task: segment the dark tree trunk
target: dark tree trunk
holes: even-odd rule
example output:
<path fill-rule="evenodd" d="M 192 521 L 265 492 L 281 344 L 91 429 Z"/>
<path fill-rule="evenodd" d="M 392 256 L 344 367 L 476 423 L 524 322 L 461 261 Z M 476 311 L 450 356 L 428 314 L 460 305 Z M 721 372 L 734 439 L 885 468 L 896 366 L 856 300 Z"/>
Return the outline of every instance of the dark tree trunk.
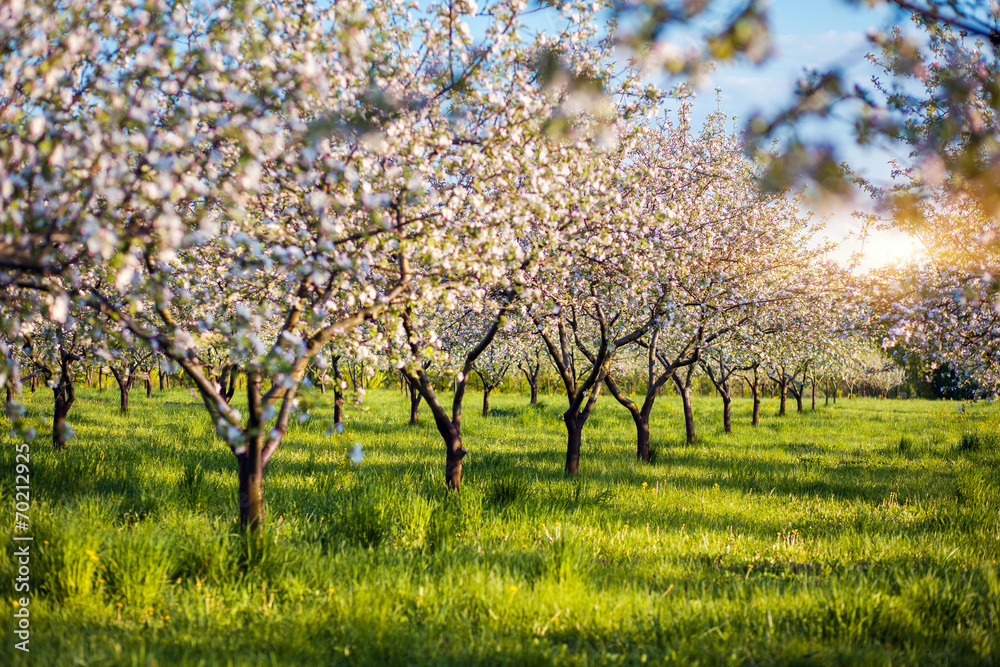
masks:
<path fill-rule="evenodd" d="M 653 405 L 665 379 L 661 377 L 660 382 L 655 383 L 651 392 L 648 387 L 645 399 L 641 409 L 629 398 L 619 390 L 614 380 L 610 376 L 605 379 L 605 383 L 613 395 L 629 412 L 636 427 L 636 452 L 637 460 L 648 463 L 650 459 L 650 436 L 649 419 Z"/>
<path fill-rule="evenodd" d="M 410 383 L 409 386 L 410 408 L 410 424 L 417 424 L 419 419 L 418 414 L 419 405 L 422 398 L 422 396 L 418 388 L 414 383 Z"/>
<path fill-rule="evenodd" d="M 816 381 L 814 376 L 811 380 L 811 410 L 815 412 L 816 406 Z"/>
<path fill-rule="evenodd" d="M 103 383 L 104 376 L 103 375 L 103 367 L 98 368 L 98 387 L 99 391 L 103 392 L 104 388 Z"/>
<path fill-rule="evenodd" d="M 442 434 L 445 440 L 446 450 L 446 460 L 445 477 L 447 487 L 457 491 L 461 489 L 462 481 L 462 464 L 464 457 L 468 452 L 463 446 L 461 437 L 455 428 L 448 428 L 448 435 Z"/>
<path fill-rule="evenodd" d="M 723 406 L 723 421 L 724 433 L 732 434 L 731 405 L 733 396 L 732 387 L 730 380 L 733 374 L 738 369 L 726 366 L 724 355 L 720 352 L 717 361 L 713 359 L 703 359 L 701 364 L 713 386 L 718 396 L 722 398 Z M 742 379 L 738 380 L 742 393 Z"/>
<path fill-rule="evenodd" d="M 686 441 L 690 444 L 696 443 L 696 436 L 691 399 L 690 385 L 691 373 L 689 372 L 685 381 L 682 381 L 676 374 L 672 377 L 682 401 L 685 425 L 686 437 Z"/>
<path fill-rule="evenodd" d="M 335 356 L 332 361 L 334 380 L 334 417 L 335 423 L 342 423 L 343 419 L 343 404 L 344 402 L 343 393 L 346 383 L 342 376 L 339 364 L 340 360 L 340 356 Z"/>
<path fill-rule="evenodd" d="M 53 438 L 53 444 L 56 450 L 65 450 L 67 446 L 66 439 L 66 420 L 69 410 L 75 401 L 75 391 L 69 367 L 70 361 L 64 353 L 60 366 L 60 375 L 58 383 L 54 389 Z"/>
<path fill-rule="evenodd" d="M 538 393 L 538 380 L 540 365 L 540 363 L 535 365 L 533 369 L 525 368 L 522 366 L 520 367 L 526 379 L 530 389 L 531 405 L 537 405 Z"/>
<path fill-rule="evenodd" d="M 590 375 L 596 381 L 591 385 L 592 389 L 590 395 L 584 390 L 573 388 L 574 393 L 571 397 L 570 406 L 562 416 L 567 427 L 567 447 L 566 464 L 564 470 L 567 475 L 574 476 L 578 473 L 579 460 L 582 441 L 582 429 L 593 410 L 600 394 L 600 390 L 606 376 L 603 369 L 597 370 Z M 565 383 L 568 389 L 572 388 L 571 384 Z"/>
<path fill-rule="evenodd" d="M 348 373 L 351 383 L 352 391 L 357 392 L 358 386 L 357 387 L 356 368 L 356 364 L 352 361 L 348 361 Z"/>
<path fill-rule="evenodd" d="M 650 433 L 648 419 L 644 418 L 640 411 L 631 412 L 636 428 L 637 434 L 637 459 L 648 463 L 650 460 Z"/>
<path fill-rule="evenodd" d="M 227 394 L 229 383 L 229 379 L 231 371 L 231 365 L 228 364 L 223 367 L 221 374 L 218 379 L 218 392 L 227 403 L 231 400 L 231 396 Z"/>
<path fill-rule="evenodd" d="M 158 374 L 159 392 L 163 392 L 165 388 L 165 375 L 162 370 L 158 370 Z"/>
<path fill-rule="evenodd" d="M 67 446 L 65 434 L 66 432 L 66 419 L 70 406 L 65 397 L 64 391 L 62 387 L 57 387 L 54 391 L 55 403 L 53 417 L 53 445 L 56 450 L 65 450 Z"/>
<path fill-rule="evenodd" d="M 148 374 L 144 381 L 145 383 L 146 397 L 148 399 L 152 397 L 152 384 Z"/>
<path fill-rule="evenodd" d="M 265 515 L 263 503 L 263 470 L 260 453 L 261 447 L 260 436 L 247 437 L 247 452 L 237 456 L 239 481 L 238 486 L 238 496 L 240 523 L 243 530 L 256 531 L 263 522 Z"/>
<path fill-rule="evenodd" d="M 778 416 L 786 416 L 786 404 L 787 386 L 787 382 L 782 381 L 777 384 L 779 385 L 780 397 L 779 409 Z"/>
<path fill-rule="evenodd" d="M 566 425 L 568 437 L 566 455 L 566 460 L 564 470 L 567 475 L 574 476 L 578 474 L 579 462 L 582 440 L 582 431 L 586 418 L 580 419 L 580 415 L 572 415 L 567 412 L 564 416 L 564 421 Z"/>
<path fill-rule="evenodd" d="M 129 404 L 129 396 L 133 383 L 133 379 L 131 374 L 124 375 L 114 367 L 111 370 L 114 377 L 119 388 L 120 394 L 120 412 L 127 415 Z"/>
<path fill-rule="evenodd" d="M 484 388 L 483 402 L 482 417 L 488 417 L 489 413 L 489 404 L 490 388 Z"/>
<path fill-rule="evenodd" d="M 732 434 L 731 413 L 731 405 L 732 399 L 728 393 L 722 395 L 723 405 L 723 414 L 724 432 L 728 434 Z"/>
<path fill-rule="evenodd" d="M 759 425 L 760 407 L 761 403 L 758 367 L 754 366 L 750 368 L 753 372 L 753 380 L 746 378 L 747 384 L 750 388 L 753 405 L 752 416 L 752 420 L 751 424 L 755 427 Z"/>
<path fill-rule="evenodd" d="M 236 383 L 238 372 L 238 365 L 234 364 L 226 364 L 223 368 L 220 376 L 218 380 L 218 390 L 220 395 L 227 404 L 231 402 L 236 390 Z"/>
<path fill-rule="evenodd" d="M 632 399 L 621 391 L 613 377 L 609 374 L 605 379 L 605 384 L 614 398 L 628 410 L 636 427 L 636 452 L 637 460 L 644 462 L 650 462 L 650 440 L 649 417 L 659 389 L 666 380 L 665 373 L 654 385 L 651 390 L 647 387 L 646 396 L 641 410 Z"/>
<path fill-rule="evenodd" d="M 344 394 L 338 383 L 335 387 L 334 392 L 334 417 L 335 423 L 343 423 L 343 416 Z"/>
<path fill-rule="evenodd" d="M 462 462 L 468 451 L 463 445 L 461 435 L 461 409 L 466 383 L 471 362 L 467 361 L 462 381 L 457 383 L 457 389 L 453 397 L 452 412 L 450 417 L 443 407 L 425 370 L 419 370 L 417 377 L 407 372 L 406 376 L 411 392 L 418 390 L 418 396 L 424 396 L 434 418 L 436 426 L 444 441 L 446 458 L 445 464 L 445 479 L 447 488 L 460 491 L 462 483 Z M 487 339 L 486 344 L 492 341 L 492 334 Z M 415 407 L 416 402 L 411 401 Z"/>
<path fill-rule="evenodd" d="M 246 450 L 237 455 L 238 469 L 238 502 L 241 528 L 255 533 L 266 518 L 263 498 L 263 443 L 260 420 L 261 409 L 260 398 L 262 380 L 259 373 L 250 373 L 248 377 L 247 387 L 248 399 L 248 422 L 246 432 Z"/>
<path fill-rule="evenodd" d="M 682 390 L 682 401 L 684 413 L 686 437 L 687 442 L 691 444 L 696 443 L 696 436 L 694 423 L 692 403 L 691 400 L 690 387 L 684 387 Z"/>
<path fill-rule="evenodd" d="M 434 418 L 436 426 L 445 443 L 446 452 L 445 479 L 448 488 L 460 491 L 462 483 L 462 461 L 469 451 L 462 445 L 461 430 L 462 404 L 468 379 L 473 371 L 475 361 L 492 342 L 507 311 L 507 306 L 501 308 L 489 330 L 480 342 L 466 354 L 464 364 L 460 373 L 455 376 L 455 390 L 452 400 L 452 411 L 450 417 L 443 407 L 434 389 L 434 384 L 426 373 L 426 366 L 414 374 L 403 369 L 412 391 L 417 390 L 427 402 Z M 408 334 L 412 334 L 408 317 L 404 317 L 404 326 Z"/>

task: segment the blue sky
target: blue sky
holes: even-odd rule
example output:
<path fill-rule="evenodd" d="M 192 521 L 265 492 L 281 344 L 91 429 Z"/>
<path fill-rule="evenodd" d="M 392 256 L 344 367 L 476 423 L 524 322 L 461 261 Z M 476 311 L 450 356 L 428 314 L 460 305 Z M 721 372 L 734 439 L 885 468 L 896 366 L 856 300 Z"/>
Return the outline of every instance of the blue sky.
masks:
<path fill-rule="evenodd" d="M 760 66 L 740 62 L 719 64 L 713 73 L 696 92 L 695 119 L 696 126 L 718 106 L 728 116 L 737 118 L 737 129 L 757 112 L 773 114 L 789 104 L 797 81 L 810 69 L 824 70 L 842 67 L 848 81 L 868 84 L 877 71 L 864 57 L 873 48 L 868 39 L 870 30 L 888 30 L 894 24 L 909 25 L 909 18 L 905 13 L 887 7 L 884 2 L 876 9 L 864 5 L 866 0 L 854 5 L 846 0 L 771 0 L 768 9 L 774 53 Z M 911 256 L 915 247 L 913 240 L 898 232 L 872 230 L 863 241 L 858 236 L 860 225 L 851 215 L 852 208 L 871 209 L 868 201 L 856 199 L 832 209 L 818 210 L 816 214 L 828 216 L 827 233 L 831 240 L 845 240 L 837 258 L 845 263 L 855 252 L 863 253 L 862 268 L 868 268 Z M 906 149 L 862 149 L 855 144 L 849 110 L 845 109 L 838 118 L 806 124 L 800 131 L 802 136 L 831 143 L 838 148 L 839 156 L 861 174 L 879 183 L 888 183 L 890 172 L 888 161 L 893 158 L 906 161 Z M 698 30 L 689 26 L 670 31 L 668 38 L 682 47 L 699 42 Z M 532 17 L 531 23 L 540 29 L 556 32 L 563 24 L 554 13 L 542 12 Z M 709 8 L 716 13 L 701 23 L 709 27 L 713 20 L 721 21 L 726 12 L 740 4 L 737 0 L 716 0 Z M 669 86 L 679 81 L 661 80 L 660 85 Z"/>
<path fill-rule="evenodd" d="M 872 49 L 867 37 L 870 30 L 883 30 L 897 23 L 905 25 L 910 21 L 905 14 L 882 7 L 878 9 L 849 4 L 843 0 L 772 0 L 769 10 L 775 54 L 761 66 L 746 64 L 721 64 L 698 93 L 696 116 L 703 116 L 715 110 L 717 103 L 723 112 L 744 121 L 757 112 L 774 113 L 789 102 L 797 80 L 809 69 L 826 69 L 843 67 L 850 80 L 867 83 L 878 71 L 864 59 Z M 812 138 L 825 140 L 837 146 L 841 157 L 866 176 L 880 182 L 889 180 L 889 158 L 906 159 L 905 150 L 865 149 L 857 147 L 853 139 L 851 124 L 846 111 L 840 118 L 808 126 L 803 133 Z M 910 256 L 915 248 L 912 240 L 897 232 L 871 232 L 863 243 L 857 239 L 847 241 L 838 257 L 845 261 L 853 252 L 864 252 L 863 267 L 870 267 Z M 850 207 L 867 208 L 864 200 L 836 209 L 819 212 L 832 216 L 827 228 L 830 239 L 840 239 L 858 231 L 860 226 L 850 215 Z M 720 90 L 717 102 L 715 88 Z"/>
<path fill-rule="evenodd" d="M 772 38 L 775 54 L 761 66 L 746 64 L 720 64 L 714 74 L 701 91 L 697 107 L 701 116 L 715 109 L 715 87 L 721 90 L 720 105 L 725 114 L 746 120 L 756 112 L 771 114 L 788 104 L 796 82 L 810 69 L 822 70 L 843 67 L 850 80 L 866 83 L 877 70 L 864 60 L 871 47 L 867 37 L 869 30 L 882 28 L 906 19 L 886 9 L 873 10 L 864 6 L 852 6 L 841 0 L 777 0 L 772 2 L 769 12 L 772 24 Z M 807 132 L 838 145 L 852 164 L 860 166 L 873 177 L 888 177 L 885 154 L 869 154 L 857 148 L 850 136 L 851 126 L 835 120 L 830 123 L 809 128 Z"/>

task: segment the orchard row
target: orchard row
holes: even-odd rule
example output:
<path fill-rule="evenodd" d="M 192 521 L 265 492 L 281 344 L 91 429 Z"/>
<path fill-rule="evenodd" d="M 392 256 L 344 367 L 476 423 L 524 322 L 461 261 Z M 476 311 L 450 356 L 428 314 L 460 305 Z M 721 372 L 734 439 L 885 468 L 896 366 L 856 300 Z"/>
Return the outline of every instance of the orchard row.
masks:
<path fill-rule="evenodd" d="M 766 376 L 798 398 L 813 378 L 892 383 L 898 374 L 881 354 L 882 343 L 905 338 L 926 353 L 950 349 L 928 342 L 953 331 L 953 300 L 935 305 L 951 284 L 889 301 L 876 279 L 859 280 L 829 259 L 821 223 L 803 214 L 799 193 L 762 187 L 763 163 L 749 157 L 721 114 L 693 128 L 687 89 L 662 90 L 650 84 L 641 58 L 623 62 L 597 4 L 561 3 L 550 31 L 537 30 L 523 1 L 501 0 L 480 13 L 472 2 L 405 3 L 379 0 L 312 5 L 265 2 L 232 8 L 153 2 L 137 7 L 83 3 L 12 3 L 0 9 L 4 54 L 0 95 L 0 265 L 4 374 L 10 416 L 20 422 L 16 396 L 25 378 L 44 379 L 55 394 L 53 440 L 65 448 L 75 372 L 84 367 L 109 369 L 119 383 L 124 411 L 132 382 L 155 367 L 189 381 L 238 462 L 240 515 L 251 528 L 263 518 L 264 475 L 309 387 L 329 373 L 341 388 L 343 363 L 398 371 L 431 412 L 443 442 L 445 483 L 458 490 L 462 483 L 462 407 L 467 385 L 475 372 L 488 392 L 515 363 L 550 364 L 565 390 L 566 473 L 578 472 L 585 424 L 604 388 L 635 420 L 638 458 L 649 459 L 649 416 L 661 387 L 672 382 L 683 398 L 690 431 L 690 387 L 697 371 L 707 374 L 728 405 L 732 378 L 747 377 L 754 396 Z M 245 409 L 233 406 L 237 374 L 246 379 Z M 622 382 L 639 374 L 638 402 Z"/>

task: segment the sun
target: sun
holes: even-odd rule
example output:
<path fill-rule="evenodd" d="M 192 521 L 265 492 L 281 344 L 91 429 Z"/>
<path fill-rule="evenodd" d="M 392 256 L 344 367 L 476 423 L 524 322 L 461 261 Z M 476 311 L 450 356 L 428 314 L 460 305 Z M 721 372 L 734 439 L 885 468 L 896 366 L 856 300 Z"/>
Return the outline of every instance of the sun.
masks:
<path fill-rule="evenodd" d="M 896 230 L 870 230 L 860 242 L 860 248 L 856 252 L 861 252 L 860 268 L 871 269 L 908 263 L 917 259 L 922 252 L 922 247 L 918 240 L 902 231 Z"/>

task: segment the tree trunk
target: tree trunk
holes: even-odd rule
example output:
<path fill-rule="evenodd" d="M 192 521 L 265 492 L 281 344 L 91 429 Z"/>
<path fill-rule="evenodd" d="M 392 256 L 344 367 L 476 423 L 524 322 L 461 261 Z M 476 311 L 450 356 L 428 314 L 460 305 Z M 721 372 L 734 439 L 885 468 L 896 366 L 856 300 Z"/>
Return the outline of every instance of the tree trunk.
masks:
<path fill-rule="evenodd" d="M 592 392 L 588 398 L 584 392 L 580 392 L 570 401 L 570 406 L 562 416 L 567 427 L 567 447 L 566 464 L 564 470 L 567 475 L 574 476 L 578 473 L 579 460 L 582 441 L 582 431 L 585 424 L 596 404 L 605 376 L 603 370 L 596 375 L 596 381 L 592 387 Z"/>
<path fill-rule="evenodd" d="M 803 413 L 802 393 L 804 392 L 793 392 L 794 397 L 796 401 L 796 407 L 798 413 Z"/>
<path fill-rule="evenodd" d="M 753 403 L 752 420 L 752 426 L 755 427 L 759 425 L 759 420 L 761 400 L 759 388 L 759 379 L 757 366 L 752 367 L 753 373 L 753 383 L 747 377 L 747 383 L 750 388 Z"/>
<path fill-rule="evenodd" d="M 346 387 L 346 382 L 343 378 L 339 364 L 340 360 L 340 356 L 335 356 L 332 361 L 334 385 L 334 418 L 335 424 L 343 422 L 343 409 L 344 399 L 343 392 Z"/>
<path fill-rule="evenodd" d="M 778 383 L 780 391 L 779 416 L 786 416 L 786 405 L 787 385 L 786 381 Z"/>
<path fill-rule="evenodd" d="M 146 397 L 148 399 L 152 397 L 152 385 L 151 380 L 148 374 L 147 375 L 144 382 L 145 382 Z"/>
<path fill-rule="evenodd" d="M 450 418 L 445 410 L 433 388 L 433 384 L 425 371 L 421 370 L 418 378 L 407 373 L 407 379 L 411 392 L 417 391 L 417 401 L 411 400 L 413 408 L 412 416 L 415 416 L 416 406 L 421 396 L 426 398 L 437 428 L 444 441 L 446 452 L 445 479 L 447 488 L 460 492 L 462 483 L 462 462 L 468 451 L 463 445 L 461 435 L 461 405 L 466 384 L 465 379 L 457 383 L 458 388 L 453 399 L 453 409 Z"/>
<path fill-rule="evenodd" d="M 690 387 L 684 387 L 682 391 L 682 400 L 685 422 L 686 439 L 689 444 L 696 444 L 696 438 L 690 390 Z"/>
<path fill-rule="evenodd" d="M 218 391 L 220 395 L 227 404 L 231 402 L 236 390 L 238 368 L 238 364 L 226 364 L 223 368 L 220 376 L 218 380 Z"/>
<path fill-rule="evenodd" d="M 686 381 L 681 381 L 675 374 L 672 378 L 682 399 L 686 436 L 686 441 L 690 444 L 696 443 L 696 437 L 690 389 L 690 372 Z"/>
<path fill-rule="evenodd" d="M 334 379 L 333 394 L 333 424 L 342 424 L 344 421 L 344 390 L 340 387 L 341 380 Z"/>
<path fill-rule="evenodd" d="M 415 418 L 419 396 L 425 399 L 435 421 L 436 426 L 445 443 L 446 455 L 445 475 L 446 487 L 460 492 L 462 483 L 462 461 L 468 451 L 463 445 L 461 435 L 461 408 L 468 376 L 471 371 L 470 367 L 476 356 L 471 353 L 467 357 L 466 364 L 462 373 L 463 380 L 459 383 L 456 376 L 456 391 L 453 397 L 451 416 L 447 413 L 434 389 L 434 385 L 424 369 L 419 370 L 416 375 L 406 372 L 406 376 L 411 392 L 411 419 Z M 486 345 L 490 342 L 496 328 L 487 338 Z M 412 398 L 417 391 L 417 400 Z"/>
<path fill-rule="evenodd" d="M 536 367 L 534 373 L 530 373 L 528 369 L 524 368 L 524 366 L 520 366 L 520 367 L 530 387 L 531 405 L 537 405 L 538 393 L 538 383 L 539 367 Z"/>
<path fill-rule="evenodd" d="M 448 488 L 458 491 L 461 489 L 462 481 L 462 461 L 467 452 L 462 443 L 461 437 L 457 430 L 453 427 L 449 425 L 447 428 L 447 434 L 443 433 L 446 447 L 446 465 L 445 472 L 446 484 Z"/>
<path fill-rule="evenodd" d="M 69 408 L 69 404 L 64 395 L 63 387 L 60 385 L 54 390 L 55 403 L 53 417 L 53 445 L 56 450 L 65 450 L 67 446 L 65 434 L 66 430 L 66 419 Z"/>
<path fill-rule="evenodd" d="M 334 391 L 334 417 L 335 423 L 343 423 L 343 403 L 344 405 L 343 391 L 340 386 L 339 382 L 337 382 Z"/>
<path fill-rule="evenodd" d="M 418 409 L 422 397 L 418 389 L 414 384 L 410 383 L 409 385 L 410 403 L 410 424 L 418 424 Z"/>
<path fill-rule="evenodd" d="M 723 405 L 723 414 L 724 432 L 728 434 L 732 434 L 731 413 L 731 406 L 732 398 L 728 393 L 722 395 Z"/>
<path fill-rule="evenodd" d="M 637 460 L 648 463 L 650 459 L 650 440 L 649 419 L 656 396 L 658 390 L 666 380 L 662 375 L 658 384 L 654 384 L 652 392 L 647 385 L 645 400 L 641 410 L 631 398 L 620 390 L 613 376 L 609 374 L 605 379 L 605 384 L 614 398 L 624 407 L 628 410 L 635 424 L 637 435 L 636 440 L 637 446 L 636 450 Z"/>
<path fill-rule="evenodd" d="M 240 516 L 240 525 L 245 530 L 256 531 L 264 520 L 265 514 L 263 502 L 263 469 L 261 453 L 262 447 L 262 441 L 259 433 L 248 434 L 246 442 L 247 446 L 246 452 L 237 456 L 239 481 L 238 486 L 238 501 Z"/>
<path fill-rule="evenodd" d="M 650 435 L 648 419 L 644 418 L 640 411 L 630 411 L 636 427 L 637 435 L 637 459 L 647 463 L 650 461 Z"/>
<path fill-rule="evenodd" d="M 119 387 L 120 393 L 120 412 L 127 415 L 129 404 L 129 394 L 132 387 L 132 375 L 124 375 L 113 367 L 112 373 Z"/>
<path fill-rule="evenodd" d="M 60 375 L 58 383 L 54 390 L 53 436 L 53 444 L 56 450 L 65 450 L 67 446 L 66 439 L 66 419 L 70 408 L 75 401 L 75 391 L 69 367 L 69 360 L 64 357 L 60 365 Z"/>
<path fill-rule="evenodd" d="M 484 417 L 488 417 L 489 411 L 489 401 L 490 389 L 484 387 L 483 405 L 482 416 Z"/>
<path fill-rule="evenodd" d="M 566 455 L 566 460 L 564 470 L 567 475 L 574 476 L 578 474 L 579 461 L 582 441 L 582 431 L 585 420 L 580 420 L 578 415 L 572 415 L 567 412 L 564 416 L 564 421 L 566 425 L 568 437 Z"/>
<path fill-rule="evenodd" d="M 261 432 L 260 414 L 261 410 L 260 398 L 262 379 L 259 372 L 248 373 L 247 391 L 248 395 L 248 420 L 245 437 L 246 447 L 245 451 L 236 455 L 238 464 L 238 503 L 241 529 L 254 533 L 259 529 L 265 518 L 265 511 L 263 499 L 263 440 Z"/>
<path fill-rule="evenodd" d="M 815 412 L 816 406 L 816 381 L 814 376 L 811 381 L 811 410 Z"/>
<path fill-rule="evenodd" d="M 231 365 L 228 364 L 223 367 L 222 372 L 217 382 L 218 384 L 218 389 L 219 393 L 226 402 L 229 403 L 231 399 L 231 395 L 227 395 L 227 391 L 229 386 L 229 379 L 231 371 Z"/>

